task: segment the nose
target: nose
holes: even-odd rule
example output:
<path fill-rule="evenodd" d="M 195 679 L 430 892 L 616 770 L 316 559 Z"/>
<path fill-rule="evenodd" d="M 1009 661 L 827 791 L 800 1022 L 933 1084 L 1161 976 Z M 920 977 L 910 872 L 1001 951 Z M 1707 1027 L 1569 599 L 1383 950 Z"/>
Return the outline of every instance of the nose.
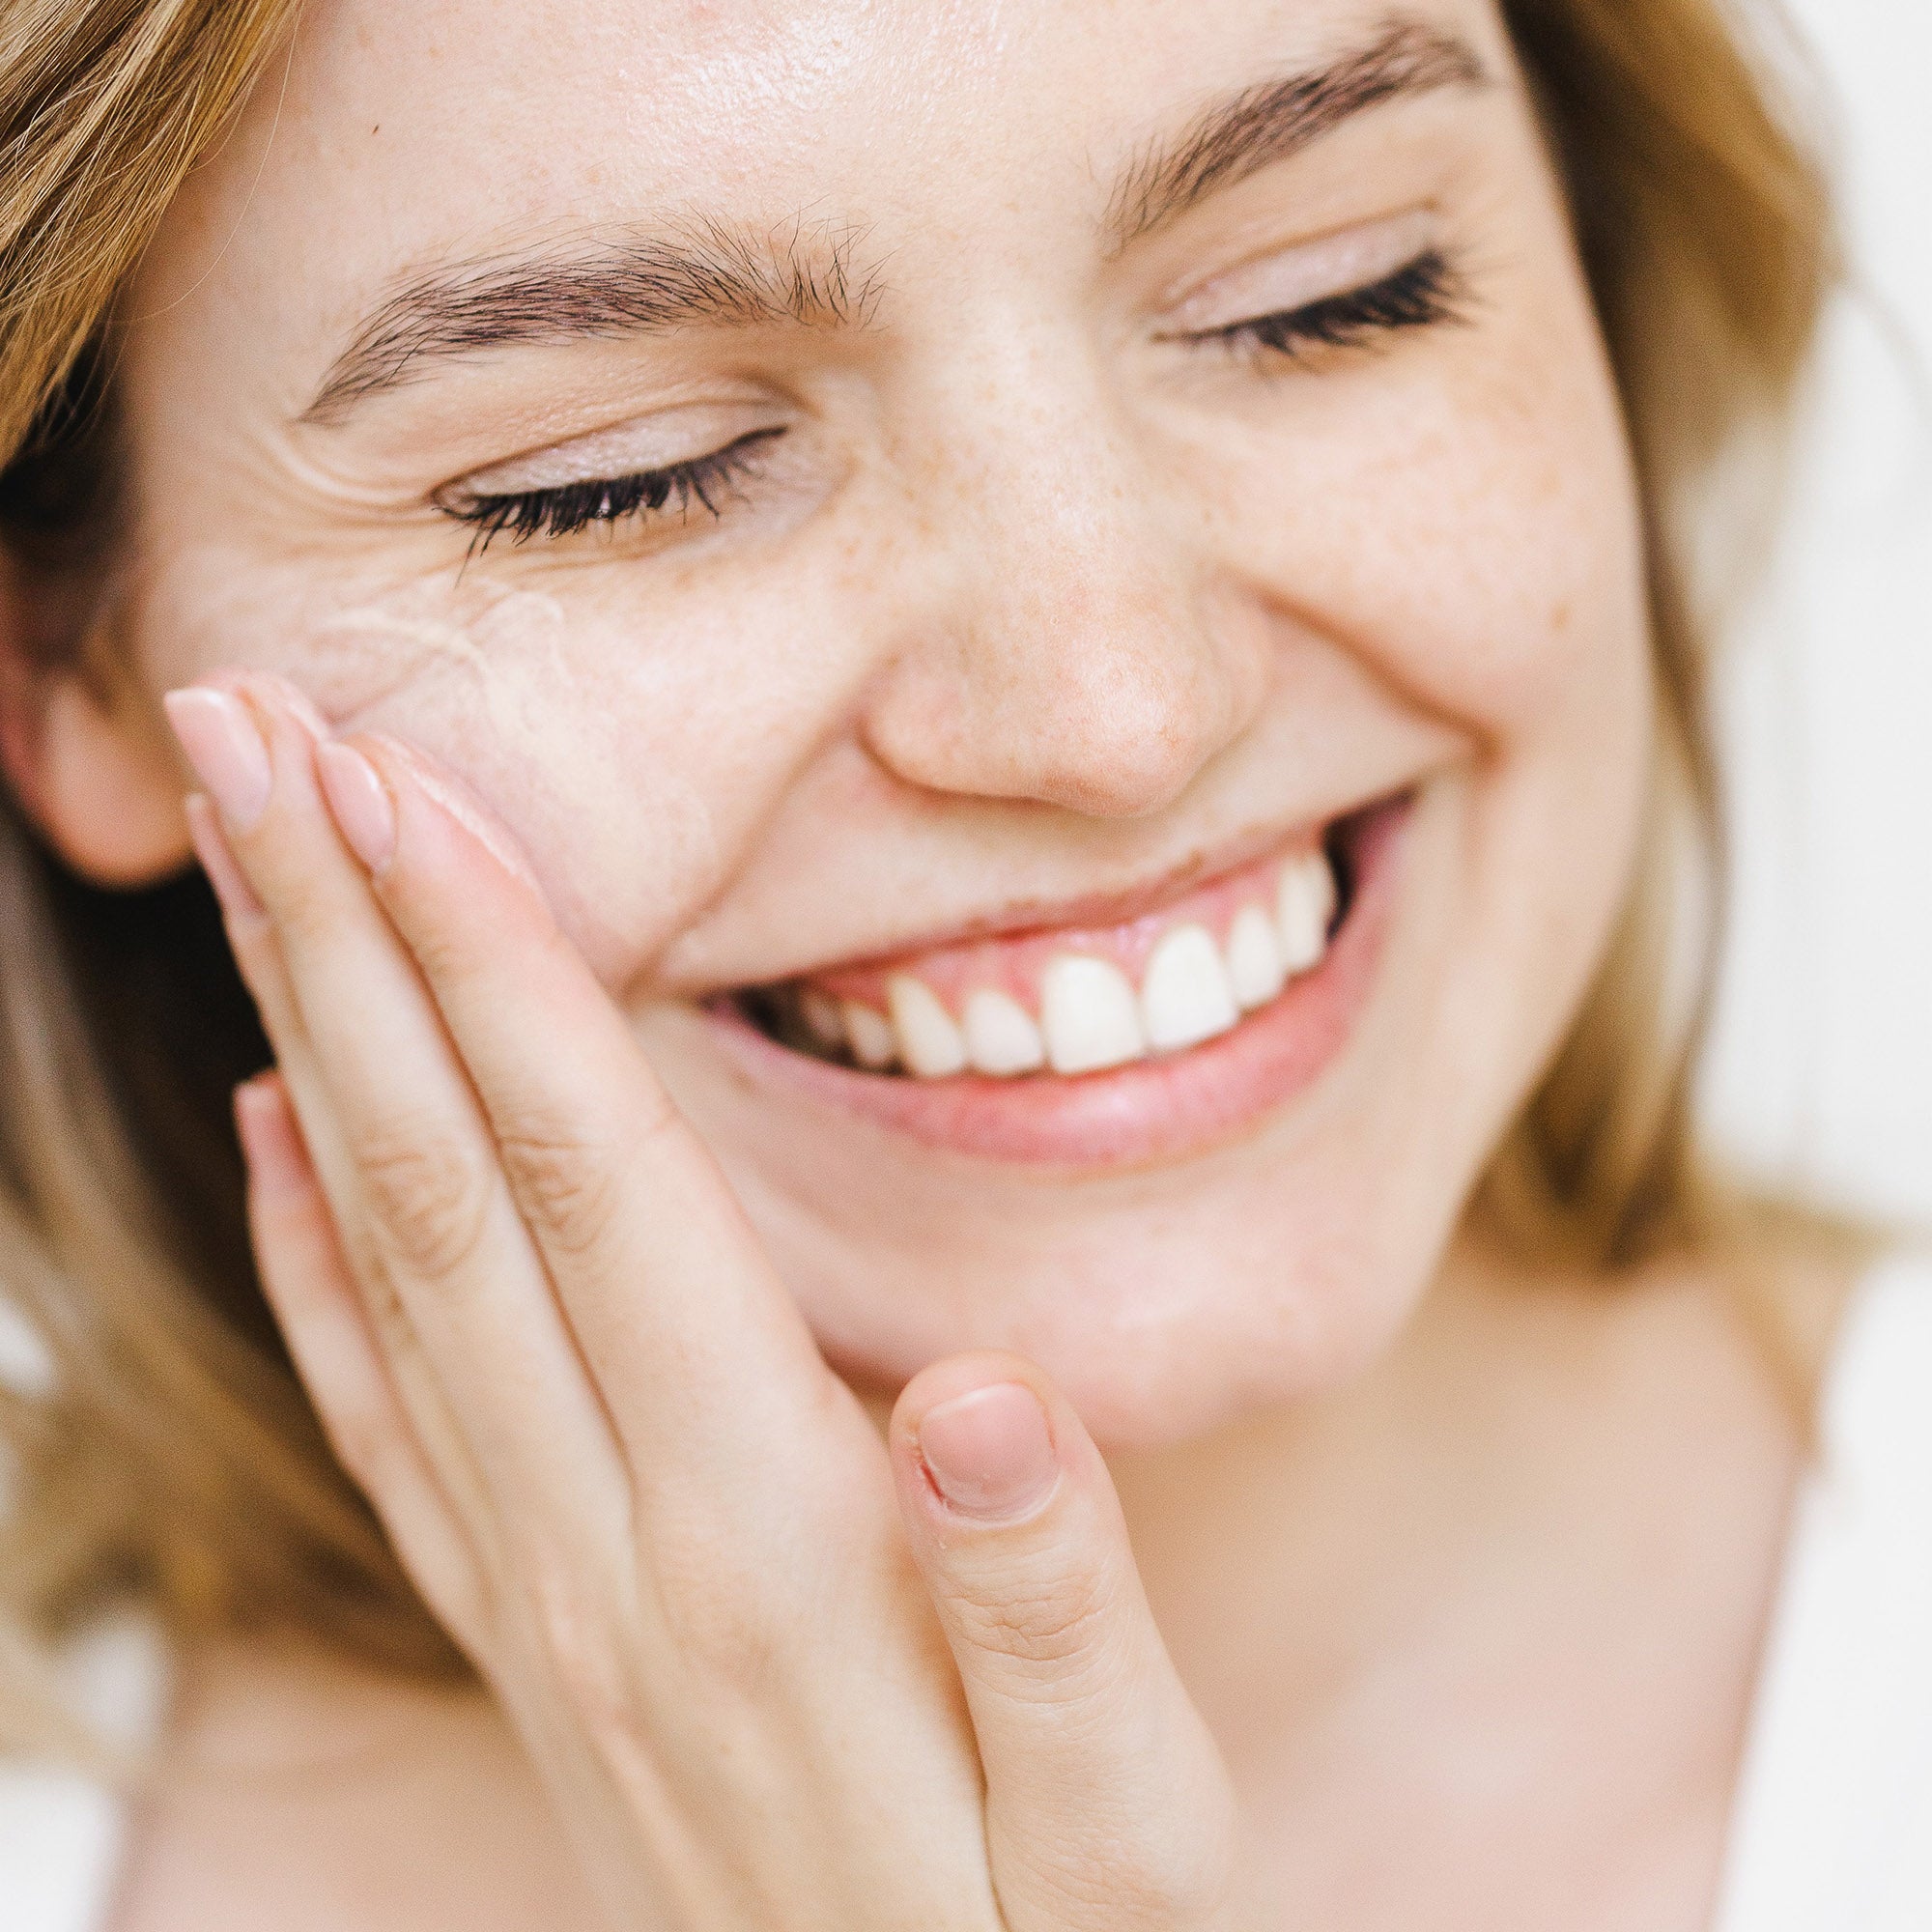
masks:
<path fill-rule="evenodd" d="M 1117 419 L 1104 397 L 1065 377 L 1043 385 L 1036 369 L 1030 396 L 993 398 L 982 384 L 972 397 L 975 420 L 1025 425 L 1023 434 L 938 437 L 913 482 L 917 531 L 899 561 L 919 584 L 886 672 L 874 684 L 864 725 L 871 753 L 898 777 L 930 791 L 1048 804 L 1097 817 L 1151 815 L 1179 798 L 1205 765 L 1249 724 L 1264 697 L 1265 638 L 1215 569 L 1201 516 L 1164 484 L 1133 424 Z"/>

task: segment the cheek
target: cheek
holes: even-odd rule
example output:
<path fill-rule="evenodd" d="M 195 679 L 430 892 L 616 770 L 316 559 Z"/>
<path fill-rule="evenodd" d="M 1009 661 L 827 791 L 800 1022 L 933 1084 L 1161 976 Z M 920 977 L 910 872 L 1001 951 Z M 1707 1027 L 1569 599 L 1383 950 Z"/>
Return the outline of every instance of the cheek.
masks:
<path fill-rule="evenodd" d="M 785 611 L 742 599 L 725 614 L 696 599 L 668 598 L 641 611 L 625 564 L 587 568 L 554 592 L 522 587 L 476 566 L 349 595 L 317 590 L 325 575 L 310 564 L 278 574 L 209 554 L 183 558 L 142 612 L 150 679 L 157 691 L 223 667 L 261 668 L 304 688 L 341 730 L 385 731 L 428 753 L 475 791 L 519 838 L 571 935 L 611 984 L 641 974 L 724 882 L 837 713 L 837 626 L 813 626 L 795 599 Z"/>
<path fill-rule="evenodd" d="M 1344 642 L 1397 701 L 1445 724 L 1475 749 L 1458 939 L 1444 967 L 1457 986 L 1463 1031 L 1483 1037 L 1492 1064 L 1517 1071 L 1522 1034 L 1539 1051 L 1588 974 L 1625 888 L 1646 783 L 1653 704 L 1649 620 L 1636 494 L 1612 386 L 1582 322 L 1534 358 L 1521 339 L 1487 351 L 1463 381 L 1406 385 L 1353 415 L 1354 436 L 1313 434 L 1296 455 L 1304 469 L 1287 513 L 1268 526 L 1244 512 L 1240 527 L 1260 580 L 1305 624 Z"/>
<path fill-rule="evenodd" d="M 518 835 L 561 919 L 602 976 L 615 980 L 637 971 L 712 888 L 732 832 L 728 819 L 746 739 L 770 722 L 731 711 L 696 670 L 702 652 L 669 647 L 595 610 L 583 611 L 546 592 L 517 589 L 486 581 L 466 584 L 459 611 L 415 617 L 406 597 L 344 611 L 311 640 L 331 688 L 325 702 L 343 728 L 387 731 L 421 748 L 471 785 Z"/>
<path fill-rule="evenodd" d="M 1291 555 L 1275 538 L 1267 576 L 1316 627 L 1353 642 L 1394 692 L 1481 742 L 1509 746 L 1561 725 L 1568 715 L 1594 708 L 1641 670 L 1647 644 L 1640 556 L 1628 479 L 1617 460 L 1579 460 L 1501 437 L 1483 440 L 1462 424 L 1407 440 L 1399 457 L 1367 465 L 1357 455 L 1316 508 L 1298 517 Z"/>
<path fill-rule="evenodd" d="M 1561 231 L 1522 240 L 1523 270 L 1494 291 L 1469 324 L 1392 350 L 1385 361 L 1306 380 L 1291 373 L 1276 391 L 1273 419 L 1201 467 L 1230 554 L 1251 580 L 1314 630 L 1340 640 L 1379 673 L 1393 693 L 1495 748 L 1517 748 L 1612 704 L 1628 711 L 1647 677 L 1648 625 L 1637 497 L 1613 378 Z"/>

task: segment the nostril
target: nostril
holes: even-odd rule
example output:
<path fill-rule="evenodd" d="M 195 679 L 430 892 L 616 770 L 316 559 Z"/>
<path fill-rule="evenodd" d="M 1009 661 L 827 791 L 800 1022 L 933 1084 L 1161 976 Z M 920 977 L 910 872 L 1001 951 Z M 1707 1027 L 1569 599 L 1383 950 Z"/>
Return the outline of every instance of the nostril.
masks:
<path fill-rule="evenodd" d="M 1009 732 L 1002 754 L 981 764 L 1002 795 L 1045 804 L 1088 817 L 1127 819 L 1150 816 L 1175 804 L 1187 791 L 1202 768 L 1225 741 L 1204 721 L 1159 694 L 1134 690 L 1123 683 L 1076 691 L 1042 709 L 1024 732 Z"/>
<path fill-rule="evenodd" d="M 934 639 L 902 655 L 869 695 L 859 734 L 874 759 L 906 782 L 939 793 L 1040 803 L 1098 819 L 1137 818 L 1159 812 L 1184 795 L 1203 768 L 1251 724 L 1268 690 L 1266 649 L 1237 622 L 1209 623 L 1170 594 L 1150 588 L 1144 596 L 1027 601 L 1000 623 Z"/>

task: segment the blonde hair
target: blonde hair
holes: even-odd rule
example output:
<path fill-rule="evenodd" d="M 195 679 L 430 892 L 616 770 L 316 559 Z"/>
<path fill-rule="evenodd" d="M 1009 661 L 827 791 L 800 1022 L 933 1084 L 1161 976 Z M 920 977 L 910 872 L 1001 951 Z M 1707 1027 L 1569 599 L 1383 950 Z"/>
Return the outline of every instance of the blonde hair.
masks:
<path fill-rule="evenodd" d="M 115 1591 L 138 1591 L 182 1632 L 223 1626 L 295 1627 L 361 1659 L 418 1673 L 457 1668 L 451 1647 L 409 1586 L 365 1506 L 331 1459 L 253 1283 L 227 1090 L 267 1058 L 198 879 L 125 895 L 91 889 L 64 871 L 0 800 L 0 1287 L 51 1358 L 51 1386 L 37 1397 L 0 1392 L 0 1431 L 14 1451 L 15 1504 L 0 1546 L 0 1668 Z M 1646 517 L 1660 730 L 1645 858 L 1621 928 L 1564 1046 L 1489 1168 L 1478 1207 L 1513 1241 L 1608 1272 L 1719 1238 L 1722 1198 L 1697 1159 L 1688 1113 L 1688 1078 L 1707 993 L 1719 875 L 1718 790 L 1704 697 L 1710 647 L 1691 586 L 1691 519 L 1716 459 L 1750 427 L 1779 420 L 1803 364 L 1833 265 L 1829 194 L 1772 73 L 1718 0 L 1502 0 L 1570 193 L 1578 242 L 1624 401 Z M 72 587 L 112 536 L 111 304 L 186 172 L 217 138 L 294 13 L 292 0 L 18 0 L 0 18 L 0 530 L 26 610 L 48 612 L 25 646 L 42 660 L 75 651 L 85 625 Z"/>

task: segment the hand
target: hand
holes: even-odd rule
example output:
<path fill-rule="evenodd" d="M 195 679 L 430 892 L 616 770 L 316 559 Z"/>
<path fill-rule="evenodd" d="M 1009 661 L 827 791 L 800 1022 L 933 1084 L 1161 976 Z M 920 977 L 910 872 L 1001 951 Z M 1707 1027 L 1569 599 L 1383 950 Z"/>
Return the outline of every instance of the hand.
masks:
<path fill-rule="evenodd" d="M 238 1096 L 261 1276 L 343 1464 L 366 1490 L 413 1577 L 516 1724 L 616 1925 L 659 1932 L 1193 1932 L 1236 1923 L 1234 1809 L 1223 1767 L 1151 1619 L 1103 1461 L 1040 1370 L 1015 1355 L 965 1355 L 928 1367 L 899 1396 L 885 1440 L 827 1366 L 712 1159 L 668 1100 L 621 1014 L 556 925 L 510 842 L 414 753 L 380 737 L 334 743 L 297 693 L 251 675 L 175 695 L 169 710 L 210 796 L 190 800 L 190 821 L 279 1065 Z"/>

